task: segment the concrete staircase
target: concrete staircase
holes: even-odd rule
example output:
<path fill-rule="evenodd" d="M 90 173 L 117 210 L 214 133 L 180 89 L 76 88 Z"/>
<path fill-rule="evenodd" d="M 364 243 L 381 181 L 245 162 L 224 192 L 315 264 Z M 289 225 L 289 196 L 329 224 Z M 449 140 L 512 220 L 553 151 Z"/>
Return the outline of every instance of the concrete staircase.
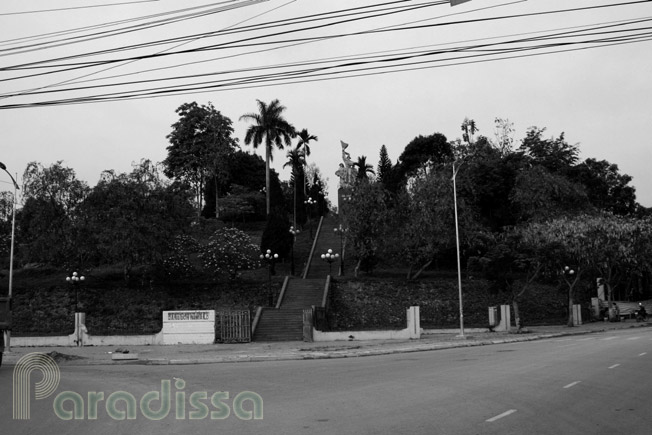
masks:
<path fill-rule="evenodd" d="M 341 240 L 339 235 L 333 231 L 338 225 L 337 218 L 328 215 L 323 221 L 321 228 L 309 266 L 306 276 L 306 278 L 324 278 L 328 275 L 337 276 L 339 271 L 340 264 L 340 260 L 334 261 L 331 266 L 325 261 L 321 259 L 321 255 L 326 253 L 330 249 L 335 253 L 342 255 L 341 248 Z"/>
<path fill-rule="evenodd" d="M 320 232 L 316 234 L 317 240 L 312 258 L 305 279 L 291 278 L 288 283 L 280 308 L 264 308 L 253 335 L 253 341 L 295 341 L 303 339 L 303 310 L 316 306 L 321 306 L 327 276 L 331 269 L 328 263 L 321 259 L 321 255 L 331 249 L 341 255 L 340 248 L 340 236 L 333 231 L 338 221 L 332 217 L 328 217 L 323 220 Z M 339 270 L 339 260 L 332 263 L 332 275 L 337 275 Z"/>
<path fill-rule="evenodd" d="M 324 279 L 305 279 L 296 278 L 290 279 L 280 308 L 264 308 L 253 336 L 253 341 L 301 341 L 303 337 L 303 310 L 315 305 L 320 307 L 326 280 L 324 276 Z"/>
<path fill-rule="evenodd" d="M 253 341 L 303 341 L 303 309 L 299 308 L 289 309 L 264 308 L 253 336 Z"/>

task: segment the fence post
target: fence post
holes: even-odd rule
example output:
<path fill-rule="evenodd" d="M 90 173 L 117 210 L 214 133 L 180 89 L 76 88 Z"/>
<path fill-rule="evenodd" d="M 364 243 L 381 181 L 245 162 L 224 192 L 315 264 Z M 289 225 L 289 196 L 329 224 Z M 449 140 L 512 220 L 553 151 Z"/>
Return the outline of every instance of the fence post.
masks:
<path fill-rule="evenodd" d="M 305 309 L 303 311 L 303 340 L 307 342 L 313 342 L 313 308 Z"/>

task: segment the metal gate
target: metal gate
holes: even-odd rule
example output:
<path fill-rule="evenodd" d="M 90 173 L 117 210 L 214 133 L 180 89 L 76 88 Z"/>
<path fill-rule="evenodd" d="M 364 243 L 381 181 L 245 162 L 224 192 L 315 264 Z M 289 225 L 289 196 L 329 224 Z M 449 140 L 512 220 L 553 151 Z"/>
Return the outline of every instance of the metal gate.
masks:
<path fill-rule="evenodd" d="M 218 311 L 220 327 L 218 341 L 226 343 L 241 342 L 251 342 L 251 333 L 250 312 L 247 310 L 230 310 L 226 311 Z"/>

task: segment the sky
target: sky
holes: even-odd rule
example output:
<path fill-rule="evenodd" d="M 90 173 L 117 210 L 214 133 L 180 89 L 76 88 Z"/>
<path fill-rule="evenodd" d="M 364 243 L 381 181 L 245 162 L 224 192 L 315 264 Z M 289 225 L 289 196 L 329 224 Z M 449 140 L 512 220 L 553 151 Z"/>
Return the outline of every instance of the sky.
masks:
<path fill-rule="evenodd" d="M 513 122 L 515 147 L 531 126 L 546 128 L 546 139 L 564 134 L 569 143 L 579 145 L 582 159 L 591 157 L 617 164 L 621 172 L 632 176 L 639 204 L 652 208 L 651 137 L 644 131 L 652 122 L 652 2 L 616 0 L 473 0 L 453 7 L 441 1 L 249 0 L 224 1 L 174 0 L 2 0 L 0 9 L 0 160 L 19 181 L 28 162 L 36 161 L 48 166 L 58 161 L 75 170 L 77 177 L 94 187 L 104 169 L 129 173 L 132 163 L 145 158 L 158 163 L 166 158 L 170 127 L 178 118 L 175 109 L 185 102 L 211 103 L 232 121 L 243 150 L 253 151 L 242 142 L 248 122 L 238 120 L 243 114 L 257 111 L 256 99 L 267 102 L 277 99 L 286 107 L 285 116 L 290 123 L 319 137 L 307 162 L 316 164 L 327 181 L 330 199 L 335 205 L 342 140 L 355 161 L 362 154 L 376 168 L 381 145 L 386 145 L 392 163 L 415 136 L 442 133 L 450 140 L 461 137 L 460 125 L 466 117 L 475 120 L 481 134 L 495 140 L 495 118 Z M 290 178 L 285 151 L 275 150 L 273 164 L 283 181 Z M 120 100 L 97 101 L 102 95 L 121 91 Z M 8 177 L 0 173 L 0 190 L 12 190 Z M 166 85 L 165 96 L 141 95 Z"/>

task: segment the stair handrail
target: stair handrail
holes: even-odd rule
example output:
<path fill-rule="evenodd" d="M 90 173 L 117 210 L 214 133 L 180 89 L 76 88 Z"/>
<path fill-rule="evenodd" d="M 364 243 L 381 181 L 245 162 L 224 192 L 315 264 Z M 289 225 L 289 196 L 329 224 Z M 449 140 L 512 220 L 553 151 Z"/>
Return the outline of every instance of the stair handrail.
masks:
<path fill-rule="evenodd" d="M 280 308 L 289 282 L 289 276 L 285 276 L 285 277 L 279 297 L 276 304 L 275 308 L 278 309 Z"/>
<path fill-rule="evenodd" d="M 255 331 L 261 317 L 263 308 L 262 306 L 258 306 L 256 312 L 256 314 L 253 321 L 251 331 L 251 336 L 253 340 L 253 338 Z"/>
<path fill-rule="evenodd" d="M 327 310 L 329 308 L 328 304 L 329 300 L 329 296 L 331 283 L 331 276 L 329 273 L 326 278 L 325 286 L 322 301 L 321 307 Z"/>
<path fill-rule="evenodd" d="M 302 278 L 306 279 L 311 263 L 319 236 L 321 229 L 324 217 L 325 216 L 321 216 L 320 219 L 319 224 L 314 237 L 313 242 L 311 249 L 306 266 L 305 265 L 304 272 Z"/>

